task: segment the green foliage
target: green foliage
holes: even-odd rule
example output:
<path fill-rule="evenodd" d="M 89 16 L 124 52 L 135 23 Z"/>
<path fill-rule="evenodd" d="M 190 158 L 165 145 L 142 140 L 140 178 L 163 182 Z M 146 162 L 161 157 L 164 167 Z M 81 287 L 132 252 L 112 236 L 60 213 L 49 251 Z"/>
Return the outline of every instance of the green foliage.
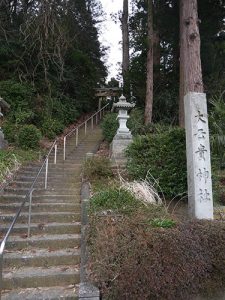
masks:
<path fill-rule="evenodd" d="M 13 12 L 7 3 L 1 3 L 0 22 L 0 95 L 12 106 L 7 115 L 7 121 L 14 123 L 19 127 L 26 124 L 33 124 L 48 136 L 52 137 L 61 132 L 62 128 L 75 121 L 81 113 L 94 110 L 97 105 L 94 95 L 94 89 L 98 83 L 103 82 L 106 75 L 106 69 L 103 62 L 104 48 L 101 48 L 98 39 L 98 30 L 95 24 L 102 14 L 98 0 L 88 1 L 88 5 L 83 1 L 69 1 L 70 10 L 68 14 L 68 3 L 55 0 L 51 2 L 31 2 L 28 7 L 25 2 L 15 2 Z M 10 141 L 17 140 L 11 135 Z"/>
<path fill-rule="evenodd" d="M 42 129 L 41 127 L 42 133 L 42 134 L 50 139 L 56 138 L 54 137 L 59 134 L 63 131 L 64 127 L 62 123 L 58 120 L 49 118 L 45 118 L 43 123 L 42 124 Z"/>
<path fill-rule="evenodd" d="M 224 122 L 225 118 L 225 108 L 224 97 L 224 93 L 221 94 L 221 95 L 210 100 L 211 107 L 210 109 L 209 118 L 210 136 L 211 148 L 213 156 L 218 158 L 220 168 L 224 163 L 225 143 L 225 126 Z"/>
<path fill-rule="evenodd" d="M 151 220 L 150 223 L 153 227 L 167 228 L 171 228 L 175 226 L 176 224 L 177 223 L 173 220 L 169 219 L 159 219 L 158 218 Z"/>
<path fill-rule="evenodd" d="M 21 108 L 22 107 L 18 107 L 16 111 L 14 113 L 15 119 L 15 123 L 18 124 L 26 124 L 32 122 L 34 116 L 34 112 L 30 109 L 26 109 L 24 112 Z"/>
<path fill-rule="evenodd" d="M 21 107 L 22 108 L 27 106 L 31 101 L 34 95 L 35 90 L 34 89 L 30 84 L 26 83 L 22 83 L 18 81 L 14 80 L 8 80 L 4 81 L 0 81 L 0 93 L 3 98 L 15 109 L 16 108 L 20 105 Z"/>
<path fill-rule="evenodd" d="M 187 191 L 186 159 L 185 140 L 185 134 L 183 129 L 175 127 L 170 129 L 170 130 L 155 134 L 151 134 L 144 136 L 137 136 L 128 148 L 127 153 L 128 160 L 127 167 L 129 174 L 136 179 L 145 179 L 149 172 L 157 181 L 165 196 L 171 198 Z"/>
<path fill-rule="evenodd" d="M 121 188 L 116 188 L 112 187 L 114 188 L 108 188 L 94 195 L 91 199 L 91 203 L 90 207 L 91 211 L 96 212 L 108 210 L 113 211 L 117 213 L 130 213 L 144 205 L 138 200 L 129 192 L 128 191 Z"/>
<path fill-rule="evenodd" d="M 51 113 L 50 114 L 55 117 L 53 118 L 55 119 L 66 125 L 67 125 L 73 122 L 78 118 L 80 114 L 76 106 L 75 100 L 71 98 L 64 95 L 59 95 L 61 96 L 52 99 L 52 109 L 50 109 Z"/>
<path fill-rule="evenodd" d="M 105 178 L 112 177 L 113 175 L 111 168 L 110 160 L 107 158 L 95 156 L 96 157 L 90 158 L 88 158 L 85 162 L 83 166 L 83 171 L 84 177 L 89 179 L 90 180 L 100 179 Z"/>
<path fill-rule="evenodd" d="M 17 141 L 18 127 L 16 124 L 9 121 L 5 121 L 3 124 L 3 129 L 6 140 L 8 140 L 9 143 L 15 143 Z"/>
<path fill-rule="evenodd" d="M 117 119 L 116 119 L 118 114 L 116 113 L 111 113 L 106 115 L 105 115 L 103 120 L 101 124 L 102 132 L 105 140 L 110 143 L 113 139 L 119 126 Z"/>
<path fill-rule="evenodd" d="M 34 95 L 35 91 L 33 87 L 30 85 L 26 83 L 21 83 L 14 80 L 8 80 L 6 81 L 1 81 L 0 84 L 0 93 L 1 97 L 9 103 L 11 107 L 8 115 L 8 119 L 13 122 L 17 124 L 24 124 L 32 121 L 34 114 L 35 109 L 34 104 Z"/>
<path fill-rule="evenodd" d="M 34 149 L 38 147 L 41 136 L 41 134 L 38 128 L 37 128 L 33 125 L 25 125 L 20 128 L 18 136 L 18 144 L 21 148 L 26 149 L 30 149 L 30 148 Z"/>
<path fill-rule="evenodd" d="M 136 109 L 136 108 L 132 110 L 130 114 L 130 118 L 128 119 L 127 126 L 132 132 L 133 135 L 139 134 L 141 131 L 142 133 L 144 129 L 145 131 L 144 120 L 144 111 L 141 109 Z"/>

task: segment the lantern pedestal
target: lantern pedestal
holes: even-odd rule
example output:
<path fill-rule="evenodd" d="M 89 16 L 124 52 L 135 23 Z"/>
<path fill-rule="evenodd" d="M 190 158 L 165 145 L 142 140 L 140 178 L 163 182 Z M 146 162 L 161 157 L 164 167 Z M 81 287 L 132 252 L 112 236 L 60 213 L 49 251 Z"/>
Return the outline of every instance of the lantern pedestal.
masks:
<path fill-rule="evenodd" d="M 132 141 L 132 136 L 129 132 L 129 134 L 116 134 L 112 142 L 111 149 L 112 153 L 111 158 L 116 161 L 120 159 L 121 163 L 125 163 L 126 160 L 125 155 L 125 151 L 128 146 Z"/>
<path fill-rule="evenodd" d="M 2 130 L 1 129 L 0 127 L 0 149 L 6 149 L 8 146 L 8 142 L 4 139 L 4 135 Z"/>

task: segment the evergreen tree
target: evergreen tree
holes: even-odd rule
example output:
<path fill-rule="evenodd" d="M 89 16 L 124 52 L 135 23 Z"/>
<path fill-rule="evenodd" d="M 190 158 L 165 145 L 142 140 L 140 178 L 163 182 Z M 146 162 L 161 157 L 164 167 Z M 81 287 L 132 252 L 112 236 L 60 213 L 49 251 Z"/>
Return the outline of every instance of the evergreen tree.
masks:
<path fill-rule="evenodd" d="M 106 69 L 103 62 L 104 50 L 99 45 L 97 23 L 102 12 L 99 0 L 92 1 L 88 0 L 66 0 L 8 1 L 0 1 L 0 95 L 10 102 L 17 101 L 12 93 L 5 89 L 10 89 L 10 85 L 30 86 L 33 91 L 32 101 L 33 117 L 28 121 L 42 127 L 50 120 L 59 122 L 65 125 L 75 119 L 78 113 L 94 109 L 98 105 L 94 101 L 94 89 L 98 83 L 106 77 Z M 71 112 L 62 116 L 64 110 Z M 16 92 L 19 93 L 19 87 Z"/>

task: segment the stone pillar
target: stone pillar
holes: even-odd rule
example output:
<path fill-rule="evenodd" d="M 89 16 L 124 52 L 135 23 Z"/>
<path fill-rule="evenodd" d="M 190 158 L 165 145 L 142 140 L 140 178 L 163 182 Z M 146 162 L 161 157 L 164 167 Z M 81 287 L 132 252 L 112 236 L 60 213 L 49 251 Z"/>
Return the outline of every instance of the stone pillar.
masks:
<path fill-rule="evenodd" d="M 101 109 L 102 97 L 99 97 L 98 108 L 99 111 Z"/>
<path fill-rule="evenodd" d="M 200 219 L 213 219 L 213 207 L 212 186 L 211 173 L 210 150 L 209 135 L 206 96 L 204 93 L 189 93 L 184 97 L 185 115 L 186 143 L 187 166 L 188 184 L 188 203 L 190 215 L 195 218 Z"/>

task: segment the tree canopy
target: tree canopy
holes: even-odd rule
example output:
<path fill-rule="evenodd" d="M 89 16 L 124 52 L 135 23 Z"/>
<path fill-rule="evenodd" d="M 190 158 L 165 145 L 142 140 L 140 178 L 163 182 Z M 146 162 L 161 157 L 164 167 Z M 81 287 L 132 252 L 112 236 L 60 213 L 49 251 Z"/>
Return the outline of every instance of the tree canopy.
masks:
<path fill-rule="evenodd" d="M 79 113 L 92 110 L 96 107 L 93 90 L 107 75 L 103 60 L 105 50 L 98 41 L 98 34 L 97 23 L 102 12 L 99 0 L 92 1 L 88 0 L 36 0 L 11 0 L 0 1 L 0 95 L 13 106 L 21 108 L 11 110 L 9 121 L 13 123 L 19 114 L 30 115 L 21 123 L 32 123 L 40 127 L 49 127 L 51 123 L 62 123 L 58 126 L 62 127 L 75 119 Z"/>
<path fill-rule="evenodd" d="M 180 61 L 179 44 L 179 0 L 159 0 L 157 1 L 152 1 L 153 5 L 154 33 L 153 39 L 154 65 L 154 93 L 153 116 L 153 121 L 165 121 L 174 123 L 178 122 L 179 83 L 179 65 Z M 216 93 L 218 93 L 224 89 L 224 75 L 225 47 L 224 31 L 225 1 L 215 0 L 198 0 L 199 25 L 201 40 L 201 53 L 203 73 L 204 91 L 208 93 L 209 97 Z M 132 54 L 130 66 L 130 79 L 139 105 L 144 106 L 146 87 L 146 70 L 148 43 L 147 24 L 148 0 L 132 0 L 132 12 L 130 16 L 130 41 L 132 49 Z"/>

